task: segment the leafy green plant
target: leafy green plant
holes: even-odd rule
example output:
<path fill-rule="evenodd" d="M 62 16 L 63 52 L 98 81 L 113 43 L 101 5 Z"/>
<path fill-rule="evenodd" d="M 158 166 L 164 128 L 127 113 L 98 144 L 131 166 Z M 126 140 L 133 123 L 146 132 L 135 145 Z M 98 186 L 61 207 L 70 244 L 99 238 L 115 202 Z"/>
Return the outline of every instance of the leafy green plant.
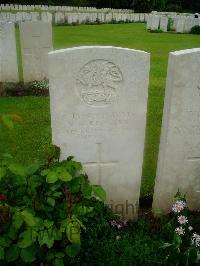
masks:
<path fill-rule="evenodd" d="M 196 25 L 191 28 L 191 32 L 189 33 L 194 34 L 200 34 L 200 26 L 198 25 Z"/>
<path fill-rule="evenodd" d="M 171 240 L 167 242 L 161 247 L 167 251 L 167 257 L 169 265 L 199 265 L 200 261 L 200 235 L 194 232 L 194 228 L 190 225 L 190 214 L 189 210 L 187 206 L 186 197 L 179 192 L 175 195 L 175 202 L 172 207 L 172 210 L 175 216 L 175 217 L 166 224 L 165 228 L 169 235 Z"/>
<path fill-rule="evenodd" d="M 86 175 L 82 173 L 82 167 L 81 163 L 74 161 L 72 156 L 66 160 L 61 162 L 51 160 L 49 164 L 44 165 L 34 164 L 27 167 L 14 163 L 10 156 L 3 156 L 0 162 L 0 221 L 1 225 L 0 248 L 0 263 L 10 264 L 17 263 L 21 265 L 35 263 L 46 263 L 49 265 L 64 265 L 70 257 L 74 257 L 79 253 L 81 245 L 81 232 L 86 229 L 83 222 L 87 217 L 92 217 L 98 209 L 95 207 L 99 200 L 105 200 L 106 194 L 100 185 L 95 186 L 91 185 Z"/>
<path fill-rule="evenodd" d="M 167 31 L 171 31 L 172 29 L 172 28 L 174 21 L 172 18 L 168 18 L 168 20 Z"/>

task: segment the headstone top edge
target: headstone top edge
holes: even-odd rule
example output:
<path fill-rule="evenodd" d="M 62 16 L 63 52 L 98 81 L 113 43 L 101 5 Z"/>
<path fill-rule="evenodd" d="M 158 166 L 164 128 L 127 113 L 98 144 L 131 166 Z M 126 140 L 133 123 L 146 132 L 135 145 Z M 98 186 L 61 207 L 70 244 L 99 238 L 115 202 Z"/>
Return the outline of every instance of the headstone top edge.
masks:
<path fill-rule="evenodd" d="M 180 50 L 178 51 L 170 52 L 170 55 L 177 56 L 185 55 L 186 54 L 190 54 L 198 52 L 200 52 L 200 48 L 194 48 L 190 49 Z"/>
<path fill-rule="evenodd" d="M 140 50 L 133 49 L 120 47 L 110 46 L 78 46 L 80 47 L 75 47 L 63 49 L 55 50 L 48 53 L 49 56 L 55 55 L 57 54 L 70 52 L 79 50 L 94 49 L 113 49 L 117 50 L 126 51 L 137 53 L 140 53 L 144 55 L 149 55 L 150 57 L 150 53 Z"/>

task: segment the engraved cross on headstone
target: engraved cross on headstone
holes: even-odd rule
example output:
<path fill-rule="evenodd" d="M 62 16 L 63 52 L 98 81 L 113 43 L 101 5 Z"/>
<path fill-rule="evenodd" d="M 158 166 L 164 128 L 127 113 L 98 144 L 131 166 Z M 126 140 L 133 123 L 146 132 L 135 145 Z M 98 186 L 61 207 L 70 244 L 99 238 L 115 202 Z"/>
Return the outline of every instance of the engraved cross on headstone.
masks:
<path fill-rule="evenodd" d="M 200 157 L 196 156 L 197 157 L 190 157 L 189 156 L 188 161 L 192 162 L 196 162 L 197 161 L 198 163 L 198 160 L 200 164 Z M 198 190 L 194 192 L 200 193 L 200 175 L 199 177 L 199 185 L 197 189 Z"/>
<path fill-rule="evenodd" d="M 103 162 L 102 157 L 102 143 L 96 143 L 97 147 L 97 155 L 98 157 L 97 162 L 88 162 L 83 164 L 86 166 L 96 166 L 98 170 L 98 184 L 101 184 L 102 178 L 102 167 L 104 166 L 108 166 L 112 167 L 116 165 L 117 163 L 117 161 L 113 161 Z"/>

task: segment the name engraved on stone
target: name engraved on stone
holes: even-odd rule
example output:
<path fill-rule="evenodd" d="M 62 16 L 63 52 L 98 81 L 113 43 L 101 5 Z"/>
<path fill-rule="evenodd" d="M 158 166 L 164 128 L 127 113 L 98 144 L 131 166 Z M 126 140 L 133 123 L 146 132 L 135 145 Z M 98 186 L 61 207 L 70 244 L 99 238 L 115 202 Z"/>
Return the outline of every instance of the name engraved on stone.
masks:
<path fill-rule="evenodd" d="M 76 78 L 76 84 L 79 96 L 87 104 L 93 106 L 106 106 L 117 100 L 118 95 L 119 86 L 122 82 L 123 78 L 122 73 L 118 66 L 108 60 L 98 59 L 90 61 L 81 68 Z"/>
<path fill-rule="evenodd" d="M 86 114 L 75 113 L 69 114 L 65 116 L 66 122 L 65 120 L 66 126 L 66 133 L 71 134 L 78 136 L 82 136 L 84 138 L 89 138 L 94 135 L 98 132 L 103 134 L 105 132 L 112 132 L 110 133 L 117 132 L 115 131 L 121 132 L 125 130 L 129 130 L 132 125 L 131 126 L 130 120 L 131 122 L 135 118 L 135 114 L 131 112 L 112 112 L 108 114 L 97 113 L 99 114 L 85 113 Z"/>
<path fill-rule="evenodd" d="M 97 147 L 98 158 L 97 162 L 88 162 L 83 164 L 86 166 L 93 166 L 91 167 L 96 166 L 98 169 L 98 182 L 96 183 L 101 184 L 102 184 L 102 167 L 107 166 L 113 167 L 119 162 L 115 161 L 103 162 L 102 157 L 102 143 L 96 143 Z"/>

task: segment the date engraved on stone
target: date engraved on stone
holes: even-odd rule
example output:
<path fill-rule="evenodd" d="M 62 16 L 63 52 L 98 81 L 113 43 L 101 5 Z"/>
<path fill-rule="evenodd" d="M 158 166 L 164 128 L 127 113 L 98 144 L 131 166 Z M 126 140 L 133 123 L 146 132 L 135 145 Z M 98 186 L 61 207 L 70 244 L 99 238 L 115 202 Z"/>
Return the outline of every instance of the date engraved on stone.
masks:
<path fill-rule="evenodd" d="M 122 73 L 118 66 L 108 60 L 98 59 L 90 61 L 81 68 L 77 76 L 76 80 L 76 84 L 79 96 L 85 103 L 91 106 L 104 106 L 108 105 L 112 103 L 117 100 L 118 94 L 119 86 L 122 82 L 123 78 Z"/>

